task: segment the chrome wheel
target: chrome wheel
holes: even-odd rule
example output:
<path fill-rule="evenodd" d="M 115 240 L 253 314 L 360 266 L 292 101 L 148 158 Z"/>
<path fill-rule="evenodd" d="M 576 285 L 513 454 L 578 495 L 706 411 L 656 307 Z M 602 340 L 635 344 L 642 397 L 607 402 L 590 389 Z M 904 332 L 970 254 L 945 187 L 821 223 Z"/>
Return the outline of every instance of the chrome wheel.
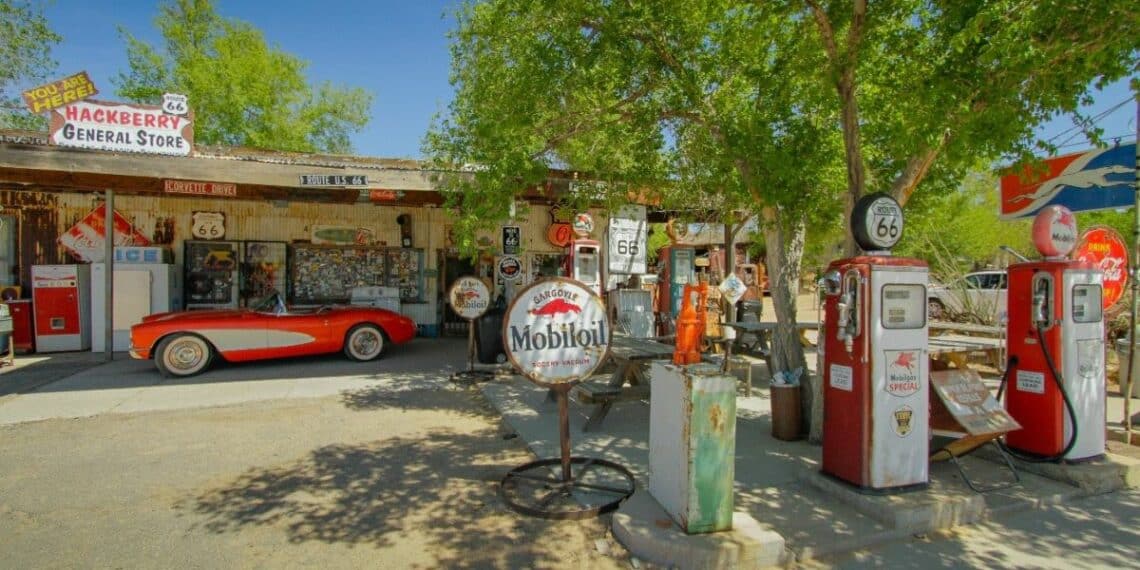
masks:
<path fill-rule="evenodd" d="M 383 351 L 385 342 L 384 336 L 380 329 L 373 325 L 357 325 L 350 330 L 345 338 L 344 353 L 348 358 L 358 361 L 368 361 L 378 358 Z"/>
<path fill-rule="evenodd" d="M 182 377 L 195 375 L 207 368 L 213 357 L 213 350 L 209 343 L 200 337 L 188 334 L 178 334 L 165 339 L 160 343 L 155 356 L 156 365 L 161 373 L 166 376 Z"/>

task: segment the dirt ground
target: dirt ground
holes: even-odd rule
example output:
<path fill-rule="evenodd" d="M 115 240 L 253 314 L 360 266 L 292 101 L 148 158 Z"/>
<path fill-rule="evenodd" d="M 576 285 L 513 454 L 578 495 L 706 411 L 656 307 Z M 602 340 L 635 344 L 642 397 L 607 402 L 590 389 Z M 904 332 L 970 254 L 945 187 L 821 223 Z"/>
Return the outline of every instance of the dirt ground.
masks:
<path fill-rule="evenodd" d="M 394 383 L 332 398 L 260 402 L 230 407 L 133 414 L 107 414 L 88 419 L 43 421 L 0 428 L 0 548 L 7 568 L 272 568 L 295 567 L 346 568 L 629 568 L 632 560 L 610 534 L 610 516 L 574 521 L 552 521 L 524 516 L 507 509 L 496 493 L 505 471 L 534 459 L 513 434 L 506 433 L 476 388 L 442 381 L 430 386 Z"/>

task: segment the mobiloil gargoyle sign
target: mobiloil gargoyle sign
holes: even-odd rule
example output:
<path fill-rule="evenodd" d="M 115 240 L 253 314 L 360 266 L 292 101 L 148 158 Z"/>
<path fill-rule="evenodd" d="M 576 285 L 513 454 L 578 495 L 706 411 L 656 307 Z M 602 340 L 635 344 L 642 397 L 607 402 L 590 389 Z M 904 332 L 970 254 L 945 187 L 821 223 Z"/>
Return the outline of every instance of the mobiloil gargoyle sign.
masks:
<path fill-rule="evenodd" d="M 577 281 L 563 278 L 550 278 L 533 284 L 519 293 L 510 307 L 504 326 L 504 341 L 508 357 L 521 373 L 539 385 L 546 386 L 571 383 L 589 376 L 607 358 L 612 327 L 600 297 Z"/>

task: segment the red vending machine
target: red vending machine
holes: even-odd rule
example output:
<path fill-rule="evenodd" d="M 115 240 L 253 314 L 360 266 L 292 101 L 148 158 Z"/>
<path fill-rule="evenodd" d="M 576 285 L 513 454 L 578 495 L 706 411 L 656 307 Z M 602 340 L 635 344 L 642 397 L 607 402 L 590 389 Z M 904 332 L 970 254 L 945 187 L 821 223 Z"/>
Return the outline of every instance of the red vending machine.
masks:
<path fill-rule="evenodd" d="M 90 265 L 34 265 L 31 269 L 32 292 L 34 315 L 35 347 L 37 352 L 56 352 L 89 350 L 91 345 L 90 300 Z"/>

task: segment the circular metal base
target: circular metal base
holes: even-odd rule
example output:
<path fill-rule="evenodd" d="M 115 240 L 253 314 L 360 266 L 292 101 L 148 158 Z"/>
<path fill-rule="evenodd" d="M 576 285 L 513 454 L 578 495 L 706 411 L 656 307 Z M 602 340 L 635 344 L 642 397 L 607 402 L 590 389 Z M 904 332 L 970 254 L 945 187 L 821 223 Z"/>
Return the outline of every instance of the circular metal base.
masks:
<path fill-rule="evenodd" d="M 612 511 L 634 492 L 635 484 L 633 474 L 621 465 L 601 459 L 581 457 L 570 457 L 570 479 L 565 481 L 561 474 L 562 460 L 558 458 L 543 459 L 525 464 L 508 472 L 501 482 L 499 492 L 501 497 L 513 510 L 526 515 L 549 519 L 582 519 L 596 516 Z"/>

